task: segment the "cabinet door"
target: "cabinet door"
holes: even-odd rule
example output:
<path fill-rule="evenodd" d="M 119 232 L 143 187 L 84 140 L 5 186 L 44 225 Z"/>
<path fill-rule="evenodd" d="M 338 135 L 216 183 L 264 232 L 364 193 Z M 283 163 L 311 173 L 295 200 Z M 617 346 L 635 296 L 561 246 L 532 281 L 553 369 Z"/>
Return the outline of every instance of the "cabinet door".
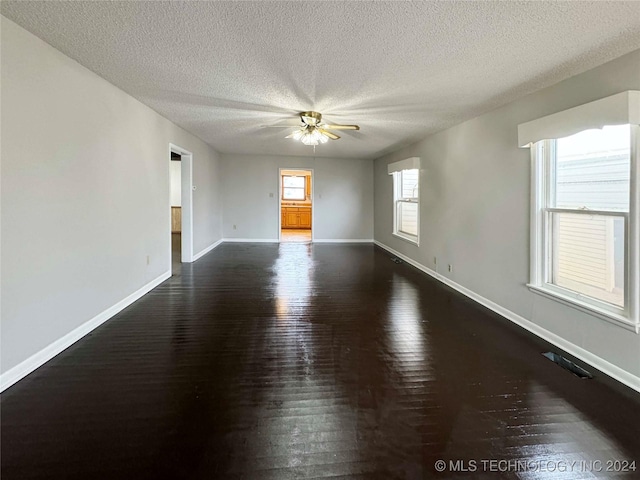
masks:
<path fill-rule="evenodd" d="M 181 207 L 173 207 L 172 205 L 171 210 L 171 217 L 172 233 L 180 233 L 181 231 Z"/>
<path fill-rule="evenodd" d="M 300 209 L 299 210 L 299 227 L 302 228 L 311 228 L 311 209 L 307 208 L 302 208 Z"/>
<path fill-rule="evenodd" d="M 298 212 L 297 210 L 299 209 L 287 209 L 286 214 L 286 222 L 287 228 L 298 228 L 299 224 Z"/>

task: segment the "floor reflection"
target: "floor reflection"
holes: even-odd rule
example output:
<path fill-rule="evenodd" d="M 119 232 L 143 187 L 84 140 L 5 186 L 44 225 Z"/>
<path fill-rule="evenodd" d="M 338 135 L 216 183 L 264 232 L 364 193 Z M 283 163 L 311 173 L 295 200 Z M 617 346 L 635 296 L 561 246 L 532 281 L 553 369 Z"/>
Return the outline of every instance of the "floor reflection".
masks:
<path fill-rule="evenodd" d="M 313 273 L 312 244 L 282 243 L 279 247 L 279 255 L 274 264 L 273 270 L 275 279 L 275 294 L 277 318 L 285 321 L 292 318 L 299 319 L 304 317 L 309 307 L 308 303 L 312 287 L 311 280 Z"/>
<path fill-rule="evenodd" d="M 326 346 L 332 331 L 316 319 L 319 310 L 314 298 L 318 291 L 315 278 L 316 263 L 313 257 L 312 244 L 279 244 L 278 256 L 273 265 L 273 274 L 276 321 L 264 329 L 265 349 L 260 356 L 262 385 L 258 387 L 260 391 L 260 411 L 254 411 L 256 435 L 247 437 L 243 449 L 243 453 L 232 470 L 257 472 L 263 469 L 286 470 L 289 478 L 305 478 L 313 472 L 330 472 L 332 463 L 351 462 L 357 454 L 355 411 L 336 378 L 332 350 Z"/>
<path fill-rule="evenodd" d="M 388 333 L 390 340 L 390 354 L 405 363 L 422 371 L 426 368 L 425 360 L 426 350 L 425 352 L 427 338 L 423 329 L 423 318 L 420 308 L 419 293 L 415 286 L 400 275 L 392 275 L 391 294 L 388 300 L 389 307 L 388 328 Z M 411 370 L 402 373 L 411 376 Z"/>

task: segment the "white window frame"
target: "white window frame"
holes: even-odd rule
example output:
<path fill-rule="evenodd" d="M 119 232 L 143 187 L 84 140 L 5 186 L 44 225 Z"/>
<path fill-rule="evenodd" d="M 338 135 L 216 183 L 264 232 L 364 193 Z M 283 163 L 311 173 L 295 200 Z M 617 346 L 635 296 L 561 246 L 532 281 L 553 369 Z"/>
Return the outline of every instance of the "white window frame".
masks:
<path fill-rule="evenodd" d="M 306 199 L 306 177 L 298 175 L 283 175 L 282 199 L 282 200 L 287 201 L 300 201 Z M 304 179 L 302 187 L 284 187 L 284 178 L 293 178 L 300 178 Z M 291 198 L 285 198 L 285 190 L 301 190 L 302 195 L 298 198 L 299 197 Z"/>
<path fill-rule="evenodd" d="M 551 207 L 551 186 L 553 179 L 552 159 L 555 154 L 555 140 L 541 140 L 531 145 L 531 228 L 530 281 L 528 286 L 532 291 L 561 302 L 633 331 L 640 333 L 638 294 L 639 289 L 640 227 L 639 209 L 640 167 L 638 158 L 640 153 L 640 126 L 630 124 L 630 197 L 629 212 L 589 211 Z M 621 217 L 625 218 L 624 299 L 624 307 L 620 308 L 608 303 L 553 284 L 551 282 L 551 232 L 550 217 L 553 212 L 564 213 L 602 215 Z"/>
<path fill-rule="evenodd" d="M 393 235 L 415 244 L 419 246 L 420 226 L 420 168 L 412 168 L 410 169 L 405 169 L 393 172 L 394 205 L 393 218 Z M 417 208 L 417 215 L 416 219 L 417 223 L 417 233 L 416 235 L 400 230 L 400 216 L 399 212 L 401 203 L 415 204 Z M 402 197 L 402 173 L 408 170 L 417 170 L 418 174 L 418 186 L 417 197 Z"/>
<path fill-rule="evenodd" d="M 531 149 L 531 197 L 530 279 L 529 288 L 535 292 L 591 314 L 640 334 L 640 159 L 640 91 L 631 90 L 622 92 L 518 125 L 518 146 Z M 626 258 L 625 273 L 627 281 L 626 290 L 628 294 L 625 299 L 627 303 L 621 314 L 605 309 L 590 301 L 548 288 L 541 265 L 545 260 L 545 250 L 543 230 L 544 214 L 542 207 L 547 186 L 544 177 L 544 148 L 539 146 L 543 140 L 563 138 L 589 129 L 600 128 L 607 125 L 630 125 L 630 192 L 625 251 Z"/>
<path fill-rule="evenodd" d="M 392 175 L 393 183 L 393 228 L 391 232 L 394 236 L 418 246 L 420 246 L 420 209 L 421 187 L 422 173 L 420 167 L 420 157 L 411 157 L 387 165 L 387 174 Z M 399 206 L 403 202 L 415 204 L 417 208 L 416 221 L 416 227 L 417 235 L 413 235 L 400 230 L 398 223 L 400 219 L 398 214 Z M 400 177 L 402 170 L 418 170 L 418 198 L 402 198 L 402 181 Z"/>

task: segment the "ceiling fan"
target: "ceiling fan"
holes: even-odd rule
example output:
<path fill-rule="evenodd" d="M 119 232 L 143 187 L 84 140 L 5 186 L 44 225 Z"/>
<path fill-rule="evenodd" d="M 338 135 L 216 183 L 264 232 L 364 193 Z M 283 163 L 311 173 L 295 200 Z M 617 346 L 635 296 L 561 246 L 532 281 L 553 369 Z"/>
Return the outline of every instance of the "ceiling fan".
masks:
<path fill-rule="evenodd" d="M 312 111 L 307 111 L 299 113 L 302 124 L 293 132 L 285 137 L 299 140 L 306 145 L 316 146 L 320 143 L 326 143 L 329 139 L 335 140 L 342 138 L 329 130 L 358 130 L 361 128 L 357 125 L 348 125 L 326 124 L 322 124 L 322 117 L 321 113 Z M 269 127 L 283 128 L 291 128 L 291 126 L 285 126 L 275 125 Z"/>

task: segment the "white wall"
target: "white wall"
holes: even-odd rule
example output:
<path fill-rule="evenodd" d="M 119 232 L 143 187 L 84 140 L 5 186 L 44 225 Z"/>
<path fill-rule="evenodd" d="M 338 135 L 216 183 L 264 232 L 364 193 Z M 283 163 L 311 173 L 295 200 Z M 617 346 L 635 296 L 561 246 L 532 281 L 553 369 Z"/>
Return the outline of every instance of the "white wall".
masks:
<path fill-rule="evenodd" d="M 1 372 L 6 372 L 146 285 L 170 272 L 169 142 L 193 152 L 194 204 L 194 253 L 198 253 L 221 238 L 221 199 L 218 184 L 220 177 L 218 154 L 207 145 L 12 22 L 1 17 L 2 170 L 1 189 L 1 285 Z"/>
<path fill-rule="evenodd" d="M 313 168 L 313 190 L 314 240 L 371 240 L 373 236 L 373 162 L 369 160 L 275 156 L 231 155 L 224 154 L 221 158 L 223 178 L 223 196 L 224 200 L 223 237 L 228 238 L 278 240 L 278 222 L 279 168 Z"/>
<path fill-rule="evenodd" d="M 572 78 L 378 159 L 375 163 L 375 239 L 427 267 L 435 270 L 433 258 L 437 256 L 439 273 L 477 294 L 503 307 L 632 375 L 631 382 L 640 382 L 640 336 L 603 320 L 530 292 L 526 286 L 529 276 L 529 234 L 530 162 L 529 149 L 518 149 L 517 124 L 623 91 L 640 89 L 640 51 L 636 51 L 607 64 Z M 392 177 L 387 174 L 387 163 L 418 155 L 422 160 L 421 197 L 421 235 L 419 248 L 392 236 Z M 446 264 L 453 264 L 453 274 L 446 271 Z"/>
<path fill-rule="evenodd" d="M 181 192 L 181 161 L 170 161 L 170 196 L 171 206 L 180 207 L 182 199 Z"/>

